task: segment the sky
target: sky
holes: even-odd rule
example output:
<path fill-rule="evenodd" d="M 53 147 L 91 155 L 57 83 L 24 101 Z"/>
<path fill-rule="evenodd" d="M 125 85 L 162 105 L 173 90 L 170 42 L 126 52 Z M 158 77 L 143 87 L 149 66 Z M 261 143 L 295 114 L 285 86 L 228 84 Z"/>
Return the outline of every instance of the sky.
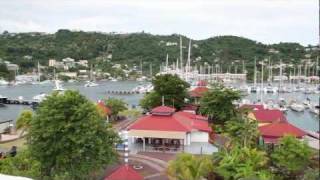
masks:
<path fill-rule="evenodd" d="M 232 35 L 245 37 L 265 43 L 296 42 L 306 45 L 310 44 L 314 45 L 318 44 L 319 38 L 318 34 L 319 26 L 319 11 L 318 0 L 0 0 L 0 32 L 7 30 L 10 32 L 28 32 L 32 31 L 53 33 L 60 29 L 65 29 L 89 31 L 114 32 L 125 33 L 145 31 L 149 33 L 166 35 L 175 33 L 185 35 L 193 39 L 204 39 L 215 36 L 224 35 Z"/>

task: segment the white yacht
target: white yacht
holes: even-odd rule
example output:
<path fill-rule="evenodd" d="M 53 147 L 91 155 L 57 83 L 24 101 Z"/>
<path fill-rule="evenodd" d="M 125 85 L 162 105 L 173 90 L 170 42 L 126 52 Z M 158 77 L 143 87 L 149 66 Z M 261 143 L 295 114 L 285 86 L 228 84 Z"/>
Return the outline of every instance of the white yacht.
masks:
<path fill-rule="evenodd" d="M 9 83 L 9 82 L 2 79 L 0 79 L 0 86 L 3 85 L 8 85 Z"/>
<path fill-rule="evenodd" d="M 93 68 L 91 64 L 90 71 L 90 80 L 88 81 L 87 82 L 84 86 L 85 87 L 95 87 L 99 85 L 99 83 L 98 85 L 95 81 L 95 77 L 93 73 Z"/>
<path fill-rule="evenodd" d="M 59 80 L 55 80 L 55 86 L 53 90 L 56 91 L 64 91 L 65 90 L 62 85 L 60 81 Z"/>
<path fill-rule="evenodd" d="M 310 112 L 316 114 L 314 115 L 319 115 L 319 109 L 318 109 L 314 107 L 312 108 L 310 108 Z"/>
<path fill-rule="evenodd" d="M 45 98 L 46 100 L 47 94 L 43 93 L 40 93 L 40 94 L 33 97 L 33 100 L 35 100 L 39 102 L 43 101 Z"/>
<path fill-rule="evenodd" d="M 305 110 L 305 106 L 303 104 L 299 104 L 295 102 L 291 104 L 290 107 L 293 111 L 299 112 L 303 112 Z"/>
<path fill-rule="evenodd" d="M 116 82 L 119 81 L 115 78 L 112 78 L 111 80 L 112 82 Z"/>
<path fill-rule="evenodd" d="M 278 88 L 276 87 L 270 86 L 268 86 L 263 89 L 264 93 L 277 93 L 278 92 Z"/>
<path fill-rule="evenodd" d="M 99 85 L 99 84 L 96 83 L 92 81 L 88 81 L 84 86 L 85 87 L 95 87 Z"/>
<path fill-rule="evenodd" d="M 153 85 L 152 84 L 149 84 L 145 85 L 140 85 L 132 89 L 133 92 L 136 92 L 141 94 L 151 92 L 153 89 Z"/>
<path fill-rule="evenodd" d="M 250 86 L 252 87 L 248 87 L 248 92 L 251 93 L 256 93 L 260 92 L 260 87 L 254 86 Z"/>

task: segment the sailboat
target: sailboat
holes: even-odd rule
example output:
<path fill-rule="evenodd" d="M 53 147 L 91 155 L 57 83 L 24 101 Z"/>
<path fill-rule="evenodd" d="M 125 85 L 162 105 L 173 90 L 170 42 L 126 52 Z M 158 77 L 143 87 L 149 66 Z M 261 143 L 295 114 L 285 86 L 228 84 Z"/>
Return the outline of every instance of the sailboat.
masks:
<path fill-rule="evenodd" d="M 9 82 L 2 79 L 0 79 L 0 86 L 3 85 L 8 85 L 9 83 Z"/>
<path fill-rule="evenodd" d="M 88 82 L 83 86 L 86 87 L 95 87 L 99 85 L 100 84 L 95 83 L 95 80 L 93 79 L 95 79 L 93 75 L 92 69 L 92 65 L 91 64 L 90 73 L 90 81 L 86 81 Z"/>
<path fill-rule="evenodd" d="M 40 83 L 40 79 L 41 81 L 40 76 L 41 76 L 40 73 L 40 65 L 38 60 L 37 67 L 37 81 L 34 81 L 30 83 L 34 85 L 39 85 Z"/>
<path fill-rule="evenodd" d="M 62 82 L 56 79 L 55 68 L 54 70 L 54 78 L 55 86 L 53 90 L 54 91 L 64 91 L 65 90 L 62 85 L 61 83 Z"/>
<path fill-rule="evenodd" d="M 255 57 L 254 64 L 254 85 L 250 87 L 248 87 L 248 92 L 251 93 L 258 93 L 260 91 L 260 87 L 257 86 L 257 74 L 256 63 L 256 59 Z"/>

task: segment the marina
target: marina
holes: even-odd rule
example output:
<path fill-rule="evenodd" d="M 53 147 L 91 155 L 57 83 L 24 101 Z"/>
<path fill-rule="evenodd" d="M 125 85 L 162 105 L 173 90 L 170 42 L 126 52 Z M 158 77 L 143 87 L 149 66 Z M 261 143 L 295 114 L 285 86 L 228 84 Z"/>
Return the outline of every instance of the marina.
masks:
<path fill-rule="evenodd" d="M 85 82 L 63 83 L 63 89 L 77 90 L 82 94 L 94 102 L 105 98 L 114 97 L 122 99 L 131 107 L 139 107 L 139 102 L 143 95 L 147 91 L 138 91 L 136 90 L 142 87 L 150 87 L 149 82 L 125 81 L 98 81 L 99 86 L 88 88 L 84 86 Z M 55 87 L 54 83 L 51 83 L 43 85 L 31 85 L 33 84 L 14 86 L 0 86 L 0 94 L 11 100 L 11 104 L 0 108 L 0 121 L 12 120 L 15 121 L 19 114 L 21 112 L 25 109 L 30 109 L 32 103 L 39 102 L 33 98 L 47 95 L 51 93 Z M 246 101 L 250 101 L 250 103 L 258 103 L 262 101 L 269 105 L 273 103 L 274 105 L 281 100 L 285 100 L 286 103 L 293 102 L 299 102 L 298 106 L 309 100 L 310 104 L 315 105 L 319 105 L 319 94 L 309 94 L 299 91 L 300 92 L 282 93 L 246 93 L 242 100 Z M 319 129 L 319 114 L 312 112 L 317 109 L 309 108 L 309 105 L 303 105 L 303 111 L 298 111 L 298 107 L 292 108 L 295 105 L 292 103 L 286 110 L 286 114 L 288 121 L 305 130 L 316 131 Z M 19 98 L 19 97 L 24 99 L 24 103 Z M 235 87 L 240 85 L 231 85 Z M 19 104 L 24 104 L 26 105 L 17 105 Z"/>

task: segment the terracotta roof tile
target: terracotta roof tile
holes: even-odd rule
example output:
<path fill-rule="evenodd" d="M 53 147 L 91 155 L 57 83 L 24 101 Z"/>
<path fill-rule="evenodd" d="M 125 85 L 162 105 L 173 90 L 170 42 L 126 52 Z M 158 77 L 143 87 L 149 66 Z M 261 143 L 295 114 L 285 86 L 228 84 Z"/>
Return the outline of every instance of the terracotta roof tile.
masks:
<path fill-rule="evenodd" d="M 134 169 L 127 165 L 123 165 L 121 166 L 108 176 L 103 179 L 105 180 L 143 180 L 143 177 L 137 172 Z"/>

